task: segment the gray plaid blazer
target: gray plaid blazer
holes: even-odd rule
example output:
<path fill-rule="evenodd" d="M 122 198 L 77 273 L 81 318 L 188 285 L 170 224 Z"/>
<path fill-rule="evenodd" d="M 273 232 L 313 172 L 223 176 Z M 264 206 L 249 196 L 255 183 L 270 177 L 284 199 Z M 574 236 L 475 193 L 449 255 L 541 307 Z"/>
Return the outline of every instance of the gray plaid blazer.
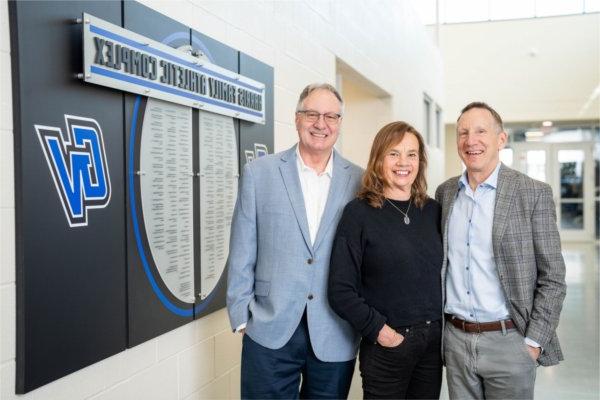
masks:
<path fill-rule="evenodd" d="M 555 207 L 550 186 L 535 180 L 502 164 L 499 171 L 492 232 L 494 257 L 502 287 L 507 298 L 511 316 L 518 330 L 541 345 L 544 350 L 538 362 L 544 366 L 554 365 L 564 359 L 556 333 L 563 301 L 566 294 L 565 273 L 565 266 L 561 251 L 561 245 L 556 223 Z M 444 252 L 445 256 L 442 268 L 442 293 L 445 302 L 445 284 L 448 261 L 448 220 L 459 189 L 459 176 L 446 181 L 437 188 L 435 198 L 442 206 L 442 223 Z"/>

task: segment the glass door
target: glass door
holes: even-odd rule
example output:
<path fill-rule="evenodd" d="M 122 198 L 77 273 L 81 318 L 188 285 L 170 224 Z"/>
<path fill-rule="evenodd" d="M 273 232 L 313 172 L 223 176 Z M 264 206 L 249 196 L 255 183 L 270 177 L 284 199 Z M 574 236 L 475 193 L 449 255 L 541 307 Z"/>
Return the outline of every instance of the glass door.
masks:
<path fill-rule="evenodd" d="M 586 241 L 593 240 L 595 227 L 594 199 L 595 199 L 593 174 L 594 168 L 592 151 L 594 147 L 592 143 L 554 143 L 526 142 L 526 143 L 512 143 L 512 153 L 513 167 L 533 178 L 550 184 L 552 188 L 556 210 L 558 227 L 562 239 L 570 241 Z"/>
<path fill-rule="evenodd" d="M 551 144 L 543 143 L 516 143 L 511 145 L 513 153 L 512 160 L 512 168 L 524 173 L 529 176 L 537 180 L 548 183 L 552 186 L 552 175 L 553 171 L 550 160 L 552 153 Z M 553 186 L 553 193 L 556 191 Z"/>
<path fill-rule="evenodd" d="M 592 144 L 560 144 L 552 144 L 552 155 L 554 172 L 554 182 L 553 189 L 557 210 L 557 219 L 563 240 L 578 240 L 585 241 L 594 239 L 594 204 L 593 181 L 593 165 Z"/>

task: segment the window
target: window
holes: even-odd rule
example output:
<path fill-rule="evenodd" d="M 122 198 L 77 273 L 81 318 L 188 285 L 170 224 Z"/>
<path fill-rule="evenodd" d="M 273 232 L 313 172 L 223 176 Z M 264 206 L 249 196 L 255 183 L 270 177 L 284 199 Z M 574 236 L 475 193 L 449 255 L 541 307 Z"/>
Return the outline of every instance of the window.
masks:
<path fill-rule="evenodd" d="M 412 3 L 424 24 L 433 24 L 457 23 L 529 18 L 563 15 L 570 15 L 600 12 L 600 0 L 479 0 L 413 0 Z"/>
<path fill-rule="evenodd" d="M 431 129 L 431 113 L 432 101 L 430 97 L 426 94 L 424 94 L 423 107 L 424 107 L 423 111 L 424 119 L 423 128 L 423 132 L 422 132 L 425 143 L 431 145 L 432 136 Z"/>
<path fill-rule="evenodd" d="M 443 140 L 443 133 L 444 129 L 442 115 L 442 110 L 440 106 L 436 104 L 435 117 L 435 122 L 436 135 L 435 145 L 439 148 L 443 147 L 442 146 Z"/>
<path fill-rule="evenodd" d="M 490 0 L 489 20 L 517 19 L 522 18 L 531 18 L 535 17 L 535 0 Z"/>
<path fill-rule="evenodd" d="M 573 14 L 582 13 L 584 8 L 584 2 L 580 0 L 578 1 L 550 0 L 546 0 L 542 1 L 537 0 L 535 5 L 536 9 L 536 16 L 547 16 L 566 15 Z"/>

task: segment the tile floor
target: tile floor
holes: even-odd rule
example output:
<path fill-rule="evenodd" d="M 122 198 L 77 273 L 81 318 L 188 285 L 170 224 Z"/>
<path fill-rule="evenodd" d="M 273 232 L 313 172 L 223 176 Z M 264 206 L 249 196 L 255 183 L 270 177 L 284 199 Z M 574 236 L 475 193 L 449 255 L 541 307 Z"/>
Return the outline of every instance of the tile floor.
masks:
<path fill-rule="evenodd" d="M 563 243 L 563 254 L 566 265 L 567 296 L 564 304 L 558 329 L 558 333 L 565 359 L 558 366 L 546 368 L 538 368 L 535 394 L 537 399 L 575 400 L 579 399 L 583 400 L 600 399 L 600 387 L 599 310 L 599 273 L 600 247 L 596 244 Z"/>

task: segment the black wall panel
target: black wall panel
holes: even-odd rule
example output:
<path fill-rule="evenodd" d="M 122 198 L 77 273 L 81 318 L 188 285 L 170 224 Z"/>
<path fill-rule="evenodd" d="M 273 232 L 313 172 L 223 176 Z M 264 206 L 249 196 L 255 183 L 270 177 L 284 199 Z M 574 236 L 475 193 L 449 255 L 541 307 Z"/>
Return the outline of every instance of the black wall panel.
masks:
<path fill-rule="evenodd" d="M 225 306 L 226 272 L 208 298 L 185 304 L 172 295 L 149 260 L 150 268 L 145 270 L 141 254 L 149 255 L 148 244 L 143 236 L 138 240 L 134 231 L 144 231 L 140 202 L 139 186 L 133 172 L 137 170 L 139 142 L 147 98 L 83 82 L 76 75 L 82 71 L 82 25 L 73 23 L 84 12 L 175 48 L 190 44 L 207 55 L 213 63 L 266 84 L 266 125 L 234 120 L 241 157 L 240 168 L 245 164 L 244 151 L 259 143 L 273 151 L 273 69 L 266 65 L 133 1 L 22 1 L 9 3 L 12 57 L 15 140 L 17 294 L 17 357 L 16 392 L 24 393 L 168 331 Z M 89 208 L 85 227 L 70 225 L 35 125 L 54 132 L 60 130 L 63 140 L 68 139 L 65 115 L 94 120 L 102 133 L 110 182 L 110 200 L 104 208 Z M 194 193 L 196 283 L 198 287 L 201 266 L 199 262 L 199 185 L 195 182 Z M 194 165 L 198 171 L 198 111 L 193 109 Z"/>
<path fill-rule="evenodd" d="M 248 55 L 240 51 L 240 68 L 239 73 L 244 76 L 254 79 L 265 84 L 265 118 L 266 120 L 264 125 L 240 120 L 240 168 L 246 163 L 245 151 L 256 150 L 255 144 L 261 144 L 266 146 L 269 153 L 273 153 L 274 147 L 274 75 L 272 67 L 255 59 Z M 255 154 L 255 156 L 260 156 L 260 154 Z"/>
<path fill-rule="evenodd" d="M 206 55 L 210 62 L 231 71 L 238 71 L 239 66 L 238 51 L 215 40 L 197 31 L 193 30 L 191 32 L 192 46 Z"/>
<path fill-rule="evenodd" d="M 213 63 L 231 71 L 239 72 L 239 51 L 223 44 L 199 32 L 192 30 L 191 35 L 192 45 L 194 49 L 200 51 Z M 194 314 L 196 319 L 222 308 L 226 306 L 226 286 L 227 274 L 225 269 L 216 286 L 206 299 L 201 299 L 197 298 L 194 310 Z M 234 120 L 234 126 L 236 133 L 237 146 L 239 150 L 239 120 Z M 199 269 L 197 269 L 195 278 L 196 280 L 196 287 L 200 287 L 201 278 Z M 200 269 L 202 268 L 198 254 L 198 264 Z M 198 239 L 197 250 L 201 247 Z M 197 214 L 199 218 L 199 211 Z M 199 220 L 197 226 L 199 226 Z"/>
<path fill-rule="evenodd" d="M 125 1 L 123 4 L 123 27 L 126 29 L 167 45 L 176 48 L 190 44 L 190 29 L 186 26 L 145 6 L 133 1 Z"/>
<path fill-rule="evenodd" d="M 142 122 L 146 103 L 146 97 L 125 94 L 125 111 L 127 162 L 126 176 L 134 182 L 133 189 L 128 184 L 127 211 L 128 264 L 127 268 L 128 306 L 128 320 L 129 324 L 128 339 L 128 346 L 131 347 L 185 324 L 193 320 L 193 305 L 184 303 L 172 295 L 155 268 L 147 241 L 143 240 L 143 248 L 139 249 L 134 232 L 134 220 L 132 219 L 131 190 L 136 190 L 133 194 L 136 200 L 137 222 L 139 232 L 145 232 L 141 208 L 138 180 L 136 175 L 131 176 L 133 171 L 140 170 L 131 162 L 140 161 L 136 149 L 140 148 L 131 142 L 132 130 L 138 144 L 141 137 Z M 124 3 L 124 28 L 175 48 L 190 44 L 190 30 L 185 26 L 149 8 L 134 2 L 128 1 Z M 180 311 L 174 312 L 164 304 L 169 304 Z M 129 156 L 132 144 L 134 148 L 132 161 Z M 148 264 L 146 270 L 143 265 L 142 256 Z"/>
<path fill-rule="evenodd" d="M 10 3 L 11 40 L 13 61 L 15 141 L 17 273 L 17 393 L 26 392 L 124 350 L 126 343 L 125 240 L 123 164 L 122 92 L 83 83 L 75 77 L 82 69 L 81 45 L 82 26 L 72 22 L 85 11 L 116 24 L 121 24 L 121 8 L 119 2 L 44 2 L 23 1 Z M 111 186 L 111 198 L 106 208 L 88 210 L 88 226 L 70 227 L 34 126 L 36 124 L 59 128 L 66 138 L 65 114 L 95 119 L 102 130 Z"/>

